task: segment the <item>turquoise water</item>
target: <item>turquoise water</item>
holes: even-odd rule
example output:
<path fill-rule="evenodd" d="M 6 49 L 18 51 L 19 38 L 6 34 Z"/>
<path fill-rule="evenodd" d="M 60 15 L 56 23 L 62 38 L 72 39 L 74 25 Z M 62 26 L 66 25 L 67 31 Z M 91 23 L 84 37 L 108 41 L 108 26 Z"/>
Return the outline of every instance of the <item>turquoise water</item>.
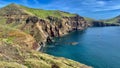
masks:
<path fill-rule="evenodd" d="M 83 63 L 87 65 L 93 66 L 95 68 L 120 68 L 120 27 L 97 27 L 93 28 L 89 28 L 85 31 L 79 32 L 81 31 L 77 31 L 70 34 L 66 36 L 60 38 L 56 38 L 56 43 L 54 43 L 50 45 L 49 45 L 43 50 L 47 53 L 55 56 L 61 57 L 65 57 L 79 62 Z M 74 45 L 70 44 L 72 42 L 78 42 L 78 44 Z"/>

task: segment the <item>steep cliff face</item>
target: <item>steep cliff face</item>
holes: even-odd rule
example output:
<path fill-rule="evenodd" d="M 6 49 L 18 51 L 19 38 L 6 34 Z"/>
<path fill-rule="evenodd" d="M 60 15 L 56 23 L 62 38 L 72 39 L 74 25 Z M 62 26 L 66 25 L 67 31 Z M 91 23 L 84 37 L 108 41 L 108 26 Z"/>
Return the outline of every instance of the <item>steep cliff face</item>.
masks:
<path fill-rule="evenodd" d="M 35 18 L 35 17 L 31 17 L 30 19 L 29 16 L 26 20 L 26 24 L 25 24 L 23 28 L 22 26 L 23 31 L 27 30 L 29 31 L 29 35 L 30 34 L 38 41 L 36 42 L 40 42 L 39 43 L 48 41 L 48 38 L 51 37 L 57 37 L 62 36 L 69 33 L 70 32 L 74 30 L 83 30 L 88 26 L 86 22 L 83 17 L 81 17 L 77 15 L 73 17 L 66 17 L 60 18 L 60 19 L 55 17 L 49 16 L 48 15 L 47 20 L 40 19 L 36 17 L 37 20 L 38 21 L 34 22 L 31 20 Z"/>
<path fill-rule="evenodd" d="M 27 8 L 19 5 L 12 4 L 12 5 L 7 6 L 3 8 L 2 8 L 0 13 L 4 18 L 5 19 L 6 19 L 5 23 L 13 27 L 21 30 L 29 34 L 33 37 L 34 37 L 38 44 L 43 44 L 43 46 L 45 42 L 51 42 L 51 37 L 57 37 L 62 36 L 69 33 L 70 32 L 74 30 L 84 30 L 88 25 L 84 19 L 84 18 L 78 15 L 72 14 L 67 13 L 59 11 L 59 12 L 57 11 L 53 13 L 57 13 L 60 15 L 58 16 L 52 16 L 55 14 L 49 14 L 47 15 L 44 12 L 43 14 L 47 16 L 44 16 L 44 18 L 40 18 L 42 17 L 38 14 L 39 15 L 34 15 L 34 13 L 30 11 L 33 10 L 35 13 L 35 11 L 40 12 L 41 10 L 32 9 Z"/>
<path fill-rule="evenodd" d="M 35 51 L 38 50 L 39 50 L 40 46 L 42 48 L 45 44 L 45 42 L 49 42 L 48 43 L 52 42 L 52 37 L 58 37 L 67 34 L 72 31 L 75 30 L 82 30 L 86 28 L 87 26 L 87 24 L 83 17 L 76 15 L 63 12 L 59 11 L 47 11 L 43 10 L 33 9 L 18 5 L 14 4 L 12 4 L 0 9 L 0 67 L 3 68 L 92 68 L 90 67 L 85 65 L 68 59 L 58 57 L 54 57 L 50 55 L 45 54 L 40 52 Z M 36 15 L 36 11 L 39 12 L 44 12 L 42 13 L 37 13 Z M 55 17 L 54 15 L 55 13 Z M 49 14 L 50 13 L 52 14 Z"/>
<path fill-rule="evenodd" d="M 68 59 L 58 57 L 54 57 L 50 55 L 45 54 L 40 52 L 35 51 L 36 48 L 38 48 L 38 44 L 37 46 L 35 39 L 31 36 L 30 35 L 25 33 L 20 30 L 11 28 L 11 27 L 5 25 L 1 25 L 0 23 L 0 67 L 3 68 L 92 68 L 90 67 L 85 65 Z"/>

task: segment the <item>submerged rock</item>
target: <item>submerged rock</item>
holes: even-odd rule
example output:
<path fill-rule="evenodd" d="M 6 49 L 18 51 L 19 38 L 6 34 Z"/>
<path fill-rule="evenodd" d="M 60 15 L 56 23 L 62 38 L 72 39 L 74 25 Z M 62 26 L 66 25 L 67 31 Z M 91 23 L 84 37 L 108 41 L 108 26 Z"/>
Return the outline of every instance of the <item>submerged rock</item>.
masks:
<path fill-rule="evenodd" d="M 80 44 L 77 42 L 72 42 L 69 44 L 74 45 Z"/>

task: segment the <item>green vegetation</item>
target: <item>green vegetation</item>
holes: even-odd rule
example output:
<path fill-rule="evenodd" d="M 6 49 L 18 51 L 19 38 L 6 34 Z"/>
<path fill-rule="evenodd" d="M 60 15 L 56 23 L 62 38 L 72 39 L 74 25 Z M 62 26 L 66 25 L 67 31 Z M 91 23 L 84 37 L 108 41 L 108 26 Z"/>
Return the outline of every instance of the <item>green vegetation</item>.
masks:
<path fill-rule="evenodd" d="M 69 16 L 73 16 L 76 14 L 70 14 L 70 13 L 57 10 L 48 10 L 38 9 L 30 8 L 20 5 L 15 4 L 11 4 L 3 8 L 2 9 L 4 10 L 0 11 L 0 14 L 10 13 L 19 14 L 23 14 L 28 13 L 26 14 L 33 15 L 39 17 L 43 19 L 46 19 L 46 17 L 51 16 L 60 18 L 64 16 L 71 17 Z M 6 11 L 6 9 L 9 9 L 11 11 Z M 13 7 L 15 8 L 12 8 Z M 11 8 L 13 9 L 10 9 Z"/>
<path fill-rule="evenodd" d="M 96 20 L 86 17 L 85 18 L 86 21 L 91 25 L 98 25 L 101 26 L 99 25 L 103 26 L 105 25 L 112 26 L 116 26 L 114 25 L 119 26 L 120 24 L 120 16 L 118 16 L 116 17 L 111 19 L 103 20 Z"/>
<path fill-rule="evenodd" d="M 23 9 L 18 5 L 14 4 L 9 4 L 11 5 L 8 5 L 0 9 L 1 11 L 0 10 L 0 15 L 9 15 L 14 14 L 18 15 L 23 14 L 27 14 L 25 13 L 24 13 Z"/>
<path fill-rule="evenodd" d="M 87 21 L 87 22 L 91 24 L 94 20 L 95 21 L 94 19 L 86 17 L 83 18 Z"/>
<path fill-rule="evenodd" d="M 25 23 L 25 20 L 20 21 L 20 23 L 16 22 L 17 18 L 16 17 L 20 18 L 19 15 L 22 15 L 37 16 L 44 19 L 49 16 L 53 16 L 59 18 L 63 17 L 64 16 L 72 16 L 75 14 L 70 14 L 65 12 L 57 11 L 47 10 L 35 9 L 29 8 L 22 6 L 14 4 L 11 4 L 1 9 L 0 14 L 0 66 L 2 68 L 91 68 L 83 64 L 79 63 L 78 62 L 63 58 L 51 56 L 51 55 L 46 54 L 36 51 L 35 50 L 38 45 L 36 41 L 37 41 L 39 37 L 40 40 L 41 35 L 40 37 L 39 31 L 35 30 L 37 32 L 34 34 L 39 34 L 34 37 L 38 38 L 35 40 L 29 33 L 29 31 L 32 29 L 29 29 L 29 26 L 33 25 L 33 23 L 31 23 L 28 25 L 28 29 L 24 30 L 26 31 L 24 32 L 19 28 L 24 27 Z M 14 21 L 9 22 L 11 23 L 7 23 L 5 22 L 9 19 L 5 18 L 4 18 L 5 16 L 9 16 L 9 18 L 16 20 Z M 7 15 L 4 15 L 5 13 Z M 1 16 L 3 15 L 3 16 L 2 18 Z"/>
<path fill-rule="evenodd" d="M 0 53 L 1 51 L 0 56 L 0 67 L 5 68 L 54 68 L 53 65 L 55 65 L 59 67 L 60 68 L 91 68 L 87 66 L 86 66 L 83 64 L 81 64 L 77 62 L 67 59 L 63 58 L 54 57 L 50 55 L 45 54 L 40 52 L 35 51 L 31 49 L 23 47 L 20 46 L 22 45 L 8 43 L 3 41 L 0 41 Z"/>
<path fill-rule="evenodd" d="M 29 68 L 25 66 L 17 63 L 15 62 L 10 62 L 0 61 L 0 67 L 3 68 Z"/>
<path fill-rule="evenodd" d="M 104 20 L 104 22 L 109 23 L 120 23 L 120 16 L 117 16 L 117 17 L 106 20 Z"/>
<path fill-rule="evenodd" d="M 50 10 L 36 9 L 30 8 L 22 6 L 21 7 L 27 11 L 27 12 L 39 17 L 44 19 L 49 16 L 57 17 L 60 18 L 64 16 L 70 17 L 68 16 L 74 16 L 76 14 L 72 14 L 65 12 L 64 12 L 57 10 Z"/>
<path fill-rule="evenodd" d="M 25 39 L 25 37 L 29 39 L 31 37 L 26 37 L 27 34 L 26 34 L 19 30 L 14 28 L 12 28 L 6 25 L 2 26 L 4 25 L 0 24 L 0 67 L 5 68 L 23 68 L 21 67 L 26 68 L 51 68 L 54 64 L 60 67 L 61 68 L 76 68 L 78 67 L 83 68 L 81 67 L 89 68 L 83 64 L 81 64 L 77 62 L 70 60 L 67 59 L 54 57 L 40 52 L 38 52 L 29 48 L 30 44 L 27 49 L 27 47 L 25 47 L 25 43 L 23 43 Z"/>

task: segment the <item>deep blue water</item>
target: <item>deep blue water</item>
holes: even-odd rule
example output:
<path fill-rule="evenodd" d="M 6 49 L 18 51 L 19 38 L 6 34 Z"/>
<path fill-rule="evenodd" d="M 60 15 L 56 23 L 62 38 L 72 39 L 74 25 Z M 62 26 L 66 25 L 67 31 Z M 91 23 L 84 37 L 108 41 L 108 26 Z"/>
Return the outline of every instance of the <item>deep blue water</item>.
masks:
<path fill-rule="evenodd" d="M 77 31 L 65 36 L 60 38 L 56 38 L 56 43 L 49 45 L 44 49 L 45 52 L 52 55 L 60 57 L 65 57 L 79 62 L 83 63 L 87 65 L 93 66 L 95 68 L 120 68 L 120 27 L 95 27 L 93 28 L 89 28 L 85 31 Z M 68 44 L 72 42 L 79 42 L 79 44 L 75 45 Z"/>

